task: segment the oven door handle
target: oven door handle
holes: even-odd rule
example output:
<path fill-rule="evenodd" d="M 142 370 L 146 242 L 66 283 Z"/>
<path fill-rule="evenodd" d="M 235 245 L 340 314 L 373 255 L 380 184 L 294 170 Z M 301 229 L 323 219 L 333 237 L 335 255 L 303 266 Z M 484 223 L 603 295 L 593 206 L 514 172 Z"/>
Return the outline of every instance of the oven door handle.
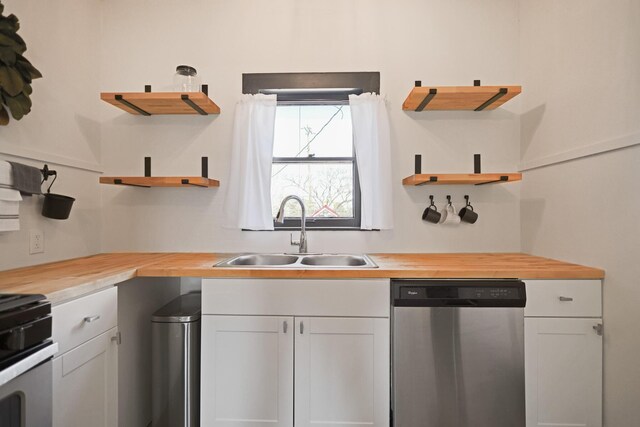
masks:
<path fill-rule="evenodd" d="M 52 357 L 58 350 L 58 343 L 52 343 L 52 344 L 33 354 L 0 371 L 0 387 L 33 368 Z"/>

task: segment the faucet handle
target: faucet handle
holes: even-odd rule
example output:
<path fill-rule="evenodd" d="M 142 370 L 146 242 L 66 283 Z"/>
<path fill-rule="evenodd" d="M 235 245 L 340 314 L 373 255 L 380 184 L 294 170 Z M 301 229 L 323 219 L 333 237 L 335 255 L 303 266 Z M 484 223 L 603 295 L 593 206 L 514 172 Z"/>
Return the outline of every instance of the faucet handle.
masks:
<path fill-rule="evenodd" d="M 290 233 L 290 244 L 293 246 L 299 246 L 301 245 L 301 241 L 295 241 L 293 238 L 293 233 Z"/>

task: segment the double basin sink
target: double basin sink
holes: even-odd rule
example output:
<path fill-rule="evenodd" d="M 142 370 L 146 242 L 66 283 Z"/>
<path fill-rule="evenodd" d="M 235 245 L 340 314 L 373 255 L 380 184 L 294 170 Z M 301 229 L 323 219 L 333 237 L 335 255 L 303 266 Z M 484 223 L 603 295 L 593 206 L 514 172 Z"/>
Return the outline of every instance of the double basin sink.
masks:
<path fill-rule="evenodd" d="M 215 267 L 248 268 L 314 268 L 377 268 L 378 266 L 366 255 L 338 254 L 243 254 L 223 261 L 215 265 Z"/>

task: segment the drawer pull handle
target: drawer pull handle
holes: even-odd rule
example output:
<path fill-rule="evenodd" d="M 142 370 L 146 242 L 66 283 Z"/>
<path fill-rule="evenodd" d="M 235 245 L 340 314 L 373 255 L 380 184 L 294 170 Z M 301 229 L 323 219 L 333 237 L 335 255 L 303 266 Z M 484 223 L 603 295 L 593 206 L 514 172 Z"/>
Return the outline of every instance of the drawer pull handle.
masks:
<path fill-rule="evenodd" d="M 100 315 L 96 315 L 92 316 L 88 316 L 84 318 L 84 322 L 87 323 L 91 323 L 100 319 Z"/>
<path fill-rule="evenodd" d="M 283 324 L 283 333 L 286 334 L 288 329 L 288 325 L 287 321 L 284 321 Z"/>
<path fill-rule="evenodd" d="M 303 334 L 304 332 L 304 325 L 302 321 L 300 323 L 300 334 Z"/>
<path fill-rule="evenodd" d="M 593 329 L 596 331 L 597 335 L 602 336 L 603 334 L 603 324 L 599 323 L 599 324 L 593 326 Z"/>
<path fill-rule="evenodd" d="M 568 297 L 560 296 L 559 299 L 562 302 L 572 302 L 573 300 L 573 298 L 572 297 Z"/>
<path fill-rule="evenodd" d="M 115 335 L 111 337 L 111 342 L 116 342 L 117 345 L 120 345 L 121 343 L 121 334 L 118 330 Z"/>

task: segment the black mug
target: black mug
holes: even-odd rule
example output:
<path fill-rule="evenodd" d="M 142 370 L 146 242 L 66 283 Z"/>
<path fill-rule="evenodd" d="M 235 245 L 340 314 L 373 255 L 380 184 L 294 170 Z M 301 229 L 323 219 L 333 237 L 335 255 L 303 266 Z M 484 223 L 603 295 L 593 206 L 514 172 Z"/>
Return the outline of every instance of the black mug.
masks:
<path fill-rule="evenodd" d="M 423 220 L 431 223 L 438 224 L 441 218 L 441 213 L 437 211 L 437 208 L 433 205 L 429 205 L 424 211 L 422 217 Z"/>
<path fill-rule="evenodd" d="M 459 211 L 459 215 L 462 222 L 467 222 L 465 223 L 473 224 L 477 221 L 478 217 L 478 214 L 474 212 L 473 207 L 469 204 L 463 208 Z"/>

